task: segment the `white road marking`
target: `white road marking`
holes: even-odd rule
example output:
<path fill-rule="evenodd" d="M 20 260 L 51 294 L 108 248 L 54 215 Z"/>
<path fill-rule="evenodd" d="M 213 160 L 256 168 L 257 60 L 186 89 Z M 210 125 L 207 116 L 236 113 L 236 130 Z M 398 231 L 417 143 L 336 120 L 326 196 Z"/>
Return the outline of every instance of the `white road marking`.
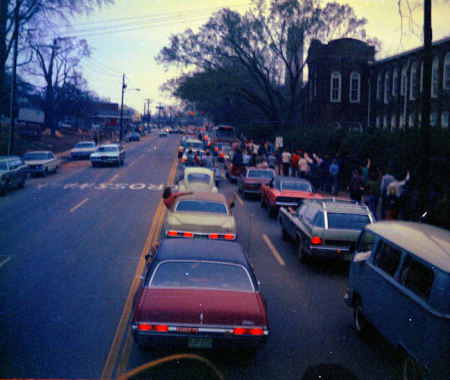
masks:
<path fill-rule="evenodd" d="M 0 263 L 0 268 L 6 264 L 11 258 L 12 257 L 7 257 L 6 259 L 1 262 Z"/>
<path fill-rule="evenodd" d="M 115 180 L 119 177 L 119 174 L 114 175 L 112 178 L 111 178 L 109 182 L 113 182 Z"/>
<path fill-rule="evenodd" d="M 268 246 L 275 258 L 278 262 L 280 265 L 284 266 L 286 265 L 284 261 L 266 234 L 263 234 L 262 237 L 266 244 Z"/>
<path fill-rule="evenodd" d="M 128 167 L 132 167 L 136 162 L 136 160 L 132 162 L 128 165 Z"/>
<path fill-rule="evenodd" d="M 87 199 L 89 198 L 86 198 L 78 204 L 69 211 L 69 213 L 72 213 L 73 212 L 80 207 L 89 200 Z"/>

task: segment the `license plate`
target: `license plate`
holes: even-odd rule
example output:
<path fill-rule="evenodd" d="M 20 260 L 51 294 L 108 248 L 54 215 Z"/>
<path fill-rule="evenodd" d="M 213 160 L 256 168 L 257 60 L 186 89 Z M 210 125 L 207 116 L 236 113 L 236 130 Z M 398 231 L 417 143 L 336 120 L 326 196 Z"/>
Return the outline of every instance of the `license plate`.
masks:
<path fill-rule="evenodd" d="M 210 338 L 188 337 L 188 347 L 191 348 L 212 348 L 212 339 Z"/>

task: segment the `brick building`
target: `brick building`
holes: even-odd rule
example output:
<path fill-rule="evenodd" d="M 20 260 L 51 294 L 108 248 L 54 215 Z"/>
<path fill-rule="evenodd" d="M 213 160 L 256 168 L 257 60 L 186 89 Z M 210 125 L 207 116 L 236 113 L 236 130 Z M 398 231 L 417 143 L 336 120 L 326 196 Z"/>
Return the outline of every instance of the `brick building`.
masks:
<path fill-rule="evenodd" d="M 361 41 L 348 38 L 343 38 L 324 44 L 316 40 L 312 41 L 308 54 L 308 74 L 306 112 L 305 119 L 308 124 L 361 129 L 372 126 L 392 130 L 400 128 L 419 126 L 420 121 L 421 97 L 423 86 L 423 61 L 421 48 L 411 50 L 378 61 L 374 61 L 375 49 Z M 448 119 L 450 108 L 450 38 L 446 38 L 433 43 L 433 55 L 430 124 L 448 129 Z"/>

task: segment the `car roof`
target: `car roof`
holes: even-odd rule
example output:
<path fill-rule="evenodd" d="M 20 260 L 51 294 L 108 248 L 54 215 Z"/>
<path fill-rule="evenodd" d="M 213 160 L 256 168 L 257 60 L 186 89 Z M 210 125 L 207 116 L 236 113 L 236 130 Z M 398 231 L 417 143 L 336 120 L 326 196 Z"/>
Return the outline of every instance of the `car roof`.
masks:
<path fill-rule="evenodd" d="M 107 144 L 103 144 L 99 146 L 99 148 L 102 147 L 117 147 L 121 144 L 115 143 L 111 143 Z"/>
<path fill-rule="evenodd" d="M 178 238 L 176 239 L 164 239 L 160 244 L 154 259 L 157 261 L 174 260 L 195 260 L 218 261 L 239 264 L 251 269 L 246 255 L 240 243 L 227 241 L 199 239 L 190 239 Z"/>
<path fill-rule="evenodd" d="M 25 154 L 30 153 L 53 153 L 50 151 L 29 151 L 25 152 Z"/>
<path fill-rule="evenodd" d="M 324 211 L 336 213 L 366 214 L 371 213 L 367 206 L 357 203 L 359 202 L 343 199 L 336 199 L 334 198 L 328 199 L 317 199 L 305 200 L 307 203 L 316 205 Z"/>
<path fill-rule="evenodd" d="M 209 201 L 214 202 L 227 203 L 225 196 L 221 193 L 207 192 L 195 192 L 195 193 L 183 195 L 178 197 L 177 200 L 181 201 L 182 200 L 196 200 Z"/>
<path fill-rule="evenodd" d="M 185 141 L 185 143 L 202 143 L 202 141 L 196 138 L 187 138 Z"/>
<path fill-rule="evenodd" d="M 450 272 L 450 231 L 431 225 L 413 222 L 395 221 L 384 221 L 365 226 L 365 230 L 371 231 L 398 246 L 410 252 L 437 267 L 447 272 Z"/>
<path fill-rule="evenodd" d="M 274 172 L 274 170 L 270 168 L 264 168 L 252 166 L 248 166 L 246 169 L 248 170 L 246 171 L 253 170 L 262 170 Z M 289 178 L 291 177 L 287 177 L 285 178 Z"/>
<path fill-rule="evenodd" d="M 89 140 L 81 140 L 83 141 L 79 141 L 75 144 L 84 143 L 91 143 L 95 144 L 95 141 Z"/>
<path fill-rule="evenodd" d="M 310 181 L 307 180 L 303 178 L 295 177 L 281 176 L 277 176 L 276 179 L 276 181 L 286 181 L 293 182 L 306 183 L 311 184 Z"/>

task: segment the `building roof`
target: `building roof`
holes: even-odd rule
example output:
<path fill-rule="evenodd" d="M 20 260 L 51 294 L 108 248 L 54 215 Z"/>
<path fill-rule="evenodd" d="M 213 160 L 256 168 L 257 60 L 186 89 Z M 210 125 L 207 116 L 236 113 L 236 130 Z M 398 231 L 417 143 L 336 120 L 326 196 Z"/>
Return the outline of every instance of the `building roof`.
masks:
<path fill-rule="evenodd" d="M 372 231 L 385 239 L 402 248 L 410 252 L 446 272 L 450 272 L 450 231 L 430 225 L 412 222 L 392 221 L 380 222 L 366 226 L 366 230 Z"/>
<path fill-rule="evenodd" d="M 393 60 L 421 51 L 425 47 L 421 46 L 416 48 L 408 50 L 398 54 L 378 60 L 377 60 L 372 64 L 375 65 Z M 450 37 L 446 37 L 439 40 L 433 42 L 432 45 L 433 47 L 450 42 Z"/>

